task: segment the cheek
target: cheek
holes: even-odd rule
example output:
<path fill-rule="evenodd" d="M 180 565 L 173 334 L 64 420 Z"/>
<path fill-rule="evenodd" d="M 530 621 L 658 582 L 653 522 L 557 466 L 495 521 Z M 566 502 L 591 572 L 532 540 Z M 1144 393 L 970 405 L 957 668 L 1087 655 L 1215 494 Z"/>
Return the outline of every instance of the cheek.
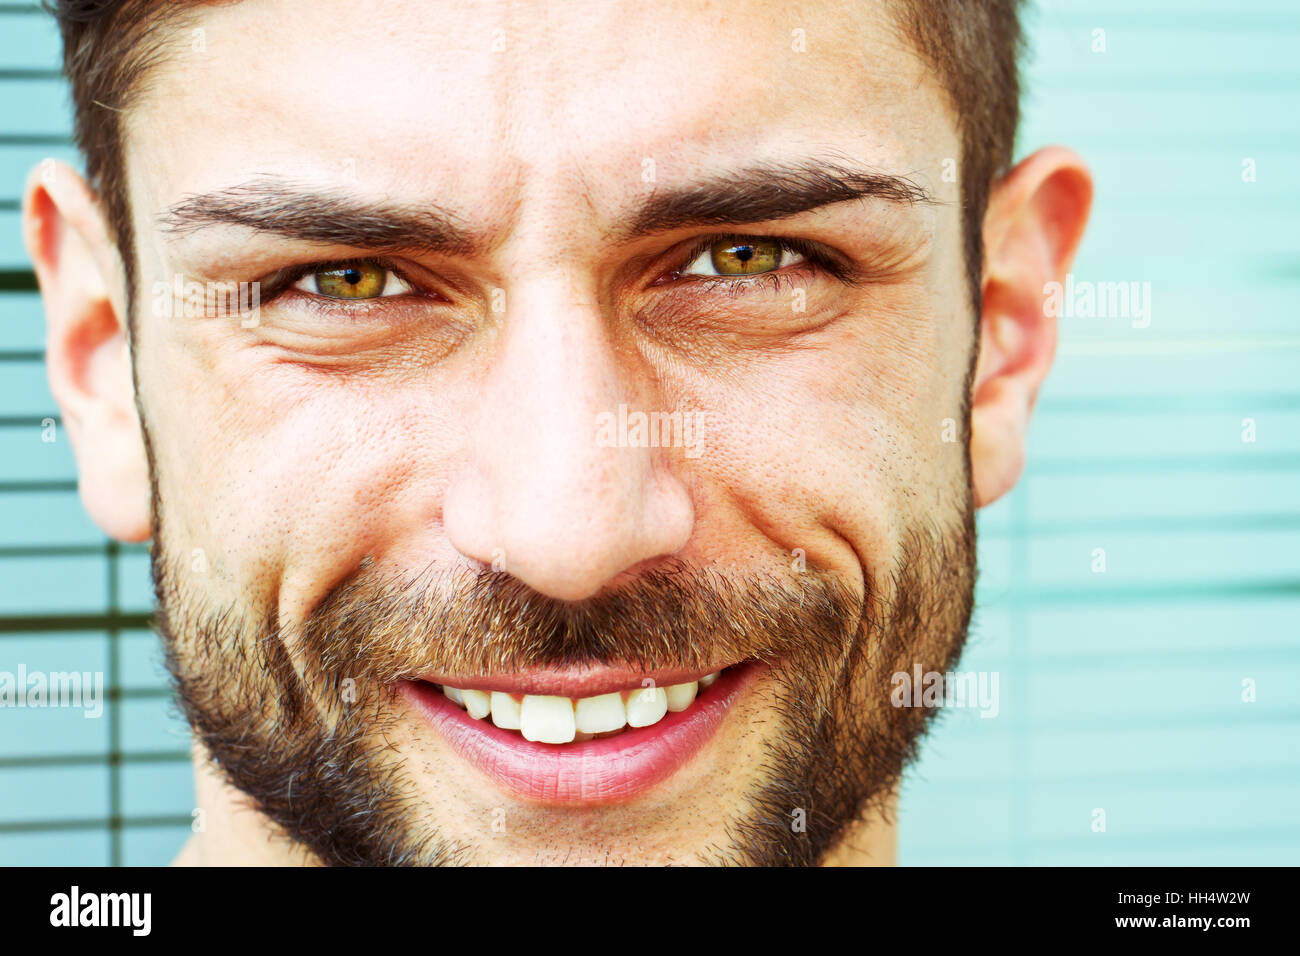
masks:
<path fill-rule="evenodd" d="M 919 282 L 914 290 L 896 290 L 888 302 L 865 308 L 822 333 L 815 344 L 769 357 L 730 377 L 724 388 L 701 372 L 683 391 L 691 393 L 685 404 L 708 409 L 705 452 L 698 464 L 718 506 L 768 539 L 786 558 L 798 547 L 810 561 L 846 571 L 863 563 L 886 564 L 898 555 L 904 532 L 920 519 L 949 516 L 964 469 L 961 414 L 964 355 L 951 350 L 953 336 L 947 333 L 962 317 L 951 312 L 952 303 L 930 297 Z"/>
<path fill-rule="evenodd" d="M 459 425 L 468 410 L 453 404 L 463 389 L 330 379 L 317 372 L 284 363 L 267 363 L 247 353 L 224 355 L 173 349 L 148 392 L 151 430 L 158 455 L 165 544 L 174 555 L 202 547 L 222 579 L 247 599 L 265 600 L 281 589 L 281 610 L 292 614 L 299 605 L 310 605 L 369 553 L 406 554 L 417 569 L 440 555 L 439 502 L 463 436 Z"/>
<path fill-rule="evenodd" d="M 906 491 L 917 470 L 916 435 L 907 427 L 917 416 L 907 397 L 916 393 L 915 382 L 899 385 L 905 376 L 886 354 L 876 354 L 858 342 L 837 341 L 775 357 L 719 386 L 702 375 L 684 391 L 683 406 L 706 410 L 703 453 L 695 464 L 697 505 L 697 544 L 735 559 L 747 537 L 770 560 L 789 562 L 801 552 L 809 564 L 856 575 L 863 560 L 877 562 L 892 552 L 900 514 L 908 505 Z"/>

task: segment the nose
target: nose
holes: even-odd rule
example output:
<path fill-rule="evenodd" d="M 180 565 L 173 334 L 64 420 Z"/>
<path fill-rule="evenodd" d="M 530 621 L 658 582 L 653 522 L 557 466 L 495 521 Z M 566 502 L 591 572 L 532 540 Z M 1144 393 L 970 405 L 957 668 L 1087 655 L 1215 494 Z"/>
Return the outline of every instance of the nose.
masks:
<path fill-rule="evenodd" d="M 673 469 L 671 450 L 608 440 L 609 427 L 620 406 L 658 393 L 636 369 L 641 366 L 615 347 L 597 306 L 575 304 L 571 285 L 538 282 L 512 296 L 485 375 L 467 465 L 452 479 L 443 502 L 444 526 L 452 544 L 461 554 L 505 572 L 540 592 L 559 599 L 577 601 L 594 595 L 621 573 L 681 550 L 691 535 L 694 517 L 690 492 Z"/>

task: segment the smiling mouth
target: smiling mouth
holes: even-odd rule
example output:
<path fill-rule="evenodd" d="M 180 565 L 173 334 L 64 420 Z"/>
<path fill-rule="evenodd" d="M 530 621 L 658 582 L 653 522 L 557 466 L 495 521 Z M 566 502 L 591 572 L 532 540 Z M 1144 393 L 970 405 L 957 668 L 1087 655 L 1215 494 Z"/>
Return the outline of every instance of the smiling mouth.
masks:
<path fill-rule="evenodd" d="M 398 690 L 461 758 L 511 794 L 532 802 L 553 805 L 602 805 L 630 800 L 680 771 L 715 737 L 738 698 L 766 671 L 768 665 L 747 661 L 710 672 L 662 671 L 652 677 L 617 668 L 602 668 L 581 672 L 539 672 L 513 677 L 471 679 L 436 676 L 399 682 Z"/>
<path fill-rule="evenodd" d="M 474 719 L 489 721 L 499 729 L 518 732 L 525 740 L 537 743 L 560 745 L 618 736 L 629 729 L 653 727 L 671 713 L 681 713 L 691 709 L 701 691 L 707 691 L 719 678 L 723 671 L 715 671 L 695 680 L 659 687 L 648 681 L 643 687 L 578 698 L 557 695 L 521 694 L 431 684 Z"/>

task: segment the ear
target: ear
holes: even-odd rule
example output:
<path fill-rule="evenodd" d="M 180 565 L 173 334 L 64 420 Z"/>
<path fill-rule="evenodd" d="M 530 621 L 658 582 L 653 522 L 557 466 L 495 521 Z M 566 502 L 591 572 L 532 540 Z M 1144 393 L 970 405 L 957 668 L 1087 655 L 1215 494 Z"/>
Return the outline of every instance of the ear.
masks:
<path fill-rule="evenodd" d="M 82 177 L 65 163 L 46 160 L 29 175 L 23 199 L 23 236 L 38 279 L 47 319 L 46 360 L 49 383 L 77 459 L 80 495 L 93 520 L 108 536 L 131 543 L 151 537 L 149 473 L 135 404 L 127 333 L 124 276 L 116 247 L 111 240 L 98 201 Z"/>
<path fill-rule="evenodd" d="M 1092 198 L 1092 175 L 1078 155 L 1061 147 L 1048 147 L 1027 157 L 993 186 L 984 225 L 985 264 L 982 285 L 980 348 L 972 390 L 970 454 L 975 505 L 982 507 L 997 500 L 1014 486 L 1023 470 L 1028 423 L 1039 390 L 1054 357 L 1057 335 L 1056 317 L 1047 314 L 1045 286 L 1052 281 L 1063 283 L 1086 225 Z"/>

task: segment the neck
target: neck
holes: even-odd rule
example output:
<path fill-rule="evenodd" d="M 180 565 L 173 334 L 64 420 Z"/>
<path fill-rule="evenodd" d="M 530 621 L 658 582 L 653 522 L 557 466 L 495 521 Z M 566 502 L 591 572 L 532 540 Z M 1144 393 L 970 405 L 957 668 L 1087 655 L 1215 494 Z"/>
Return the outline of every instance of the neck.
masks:
<path fill-rule="evenodd" d="M 315 863 L 310 854 L 284 837 L 254 806 L 247 796 L 228 784 L 212 764 L 205 749 L 196 743 L 193 748 L 193 762 L 195 769 L 196 830 L 173 861 L 173 866 L 309 866 Z"/>

